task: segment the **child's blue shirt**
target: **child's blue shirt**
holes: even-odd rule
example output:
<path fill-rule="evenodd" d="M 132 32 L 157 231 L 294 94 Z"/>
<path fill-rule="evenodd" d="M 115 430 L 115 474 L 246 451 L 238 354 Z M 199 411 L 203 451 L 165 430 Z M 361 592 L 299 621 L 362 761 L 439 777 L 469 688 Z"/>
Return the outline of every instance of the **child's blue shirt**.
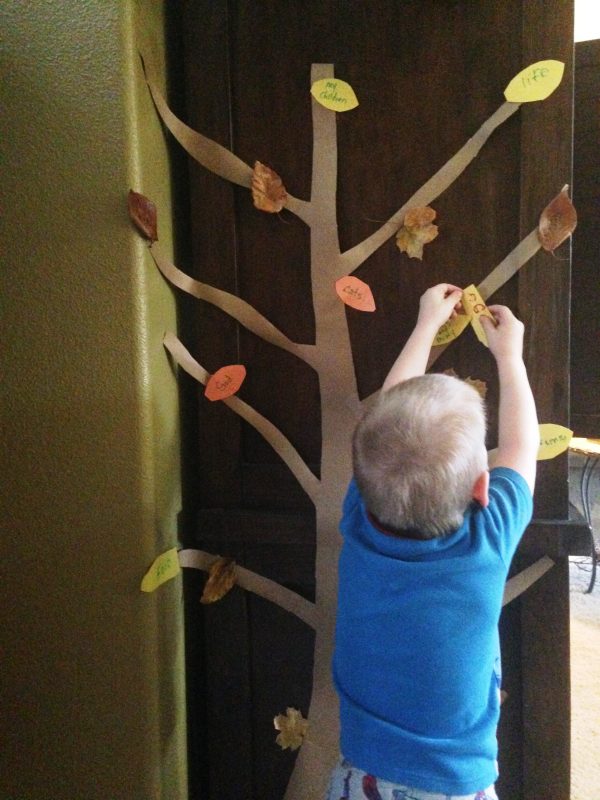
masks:
<path fill-rule="evenodd" d="M 401 538 L 381 531 L 371 522 L 355 482 L 351 482 L 344 503 L 341 531 L 344 539 L 339 565 L 339 595 L 333 677 L 340 697 L 341 731 L 341 753 L 354 765 L 378 777 L 425 790 L 450 794 L 470 794 L 492 785 L 497 777 L 496 729 L 499 716 L 500 661 L 498 627 L 505 581 L 512 557 L 532 514 L 532 495 L 523 477 L 509 468 L 495 468 L 490 474 L 489 507 L 472 504 L 459 530 L 444 537 L 427 540 Z"/>

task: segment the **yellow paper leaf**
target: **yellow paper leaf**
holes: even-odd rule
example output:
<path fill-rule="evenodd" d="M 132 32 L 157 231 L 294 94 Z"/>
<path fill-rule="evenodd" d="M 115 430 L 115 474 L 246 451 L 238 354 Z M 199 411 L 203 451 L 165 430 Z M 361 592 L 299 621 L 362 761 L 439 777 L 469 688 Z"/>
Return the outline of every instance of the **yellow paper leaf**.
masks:
<path fill-rule="evenodd" d="M 436 335 L 433 344 L 436 345 L 444 345 L 457 338 L 464 330 L 468 325 L 470 321 L 469 315 L 465 314 L 457 314 L 457 316 L 449 320 L 441 326 Z"/>
<path fill-rule="evenodd" d="M 308 728 L 308 722 L 297 709 L 288 707 L 285 715 L 279 715 L 274 718 L 274 728 L 280 732 L 276 738 L 276 742 L 283 749 L 288 748 L 292 750 L 298 749 L 302 744 Z"/>
<path fill-rule="evenodd" d="M 547 460 L 555 457 L 567 450 L 571 441 L 573 435 L 573 431 L 561 425 L 550 423 L 539 424 L 540 443 L 537 456 L 537 460 Z"/>
<path fill-rule="evenodd" d="M 575 230 L 577 223 L 577 213 L 568 195 L 568 185 L 565 185 L 561 191 L 546 207 L 541 214 L 538 227 L 538 238 L 544 250 L 552 252 Z"/>
<path fill-rule="evenodd" d="M 267 166 L 256 160 L 254 167 L 251 183 L 251 190 L 254 206 L 259 209 L 271 213 L 277 213 L 281 211 L 285 205 L 287 198 L 287 192 L 280 177 L 277 173 Z"/>
<path fill-rule="evenodd" d="M 411 208 L 406 212 L 402 226 L 396 236 L 396 243 L 401 252 L 405 252 L 412 258 L 422 259 L 424 245 L 434 240 L 438 234 L 438 226 L 432 223 L 436 216 L 435 210 L 430 207 Z"/>
<path fill-rule="evenodd" d="M 311 89 L 311 93 L 315 100 L 328 109 L 339 112 L 346 111 L 356 108 L 359 103 L 352 87 L 346 82 L 336 78 L 323 78 L 313 83 Z"/>
<path fill-rule="evenodd" d="M 544 60 L 532 64 L 517 74 L 510 82 L 506 88 L 504 94 L 506 100 L 515 103 L 520 103 L 544 100 L 561 84 L 564 71 L 564 63 L 556 60 Z"/>
<path fill-rule="evenodd" d="M 142 592 L 152 592 L 160 585 L 173 578 L 181 572 L 181 568 L 179 563 L 178 552 L 176 548 L 173 548 L 158 556 L 144 576 L 140 586 Z"/>
<path fill-rule="evenodd" d="M 210 568 L 208 577 L 200 602 L 204 604 L 208 604 L 213 603 L 221 599 L 232 589 L 236 582 L 236 574 L 235 570 L 236 564 L 232 559 L 221 557 L 214 562 Z"/>
<path fill-rule="evenodd" d="M 494 317 L 487 307 L 476 287 L 472 284 L 463 291 L 462 302 L 464 309 L 471 319 L 471 324 L 480 342 L 488 347 L 487 337 L 483 328 L 479 320 L 481 316 L 486 316 L 494 321 Z"/>

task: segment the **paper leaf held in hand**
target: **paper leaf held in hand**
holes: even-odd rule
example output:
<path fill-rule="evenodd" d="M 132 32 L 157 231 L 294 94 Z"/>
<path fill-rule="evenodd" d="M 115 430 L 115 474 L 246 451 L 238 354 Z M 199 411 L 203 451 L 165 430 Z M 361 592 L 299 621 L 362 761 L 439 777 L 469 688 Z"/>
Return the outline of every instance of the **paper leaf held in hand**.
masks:
<path fill-rule="evenodd" d="M 401 252 L 406 252 L 410 258 L 422 259 L 424 245 L 434 240 L 438 234 L 438 226 L 432 223 L 436 216 L 436 210 L 426 207 L 409 209 L 405 215 L 403 224 L 396 236 L 396 243 Z"/>
<path fill-rule="evenodd" d="M 488 347 L 487 337 L 480 321 L 480 316 L 485 316 L 495 322 L 493 315 L 489 310 L 476 287 L 472 284 L 463 291 L 462 302 L 464 308 L 466 312 L 470 317 L 471 324 L 480 342 Z"/>
<path fill-rule="evenodd" d="M 285 715 L 279 715 L 274 718 L 274 728 L 280 732 L 276 738 L 276 742 L 283 749 L 287 749 L 296 750 L 301 746 L 306 735 L 308 727 L 308 721 L 304 718 L 299 710 L 288 707 Z"/>
<path fill-rule="evenodd" d="M 158 241 L 157 228 L 157 213 L 156 206 L 147 198 L 143 195 L 130 190 L 128 196 L 128 209 L 130 218 L 134 223 L 140 232 L 148 239 L 152 242 Z"/>
<path fill-rule="evenodd" d="M 242 365 L 229 365 L 221 368 L 211 376 L 206 385 L 204 394 L 210 401 L 223 400 L 231 396 L 237 392 L 241 386 L 246 376 L 246 368 Z"/>
<path fill-rule="evenodd" d="M 216 602 L 226 595 L 236 583 L 235 562 L 231 559 L 221 557 L 211 565 L 209 572 L 209 576 L 204 588 L 200 602 L 204 604 L 208 604 Z"/>
<path fill-rule="evenodd" d="M 277 213 L 281 211 L 285 205 L 287 198 L 287 192 L 280 177 L 272 169 L 256 160 L 254 167 L 251 184 L 251 189 L 253 201 L 256 208 L 271 213 Z"/>
<path fill-rule="evenodd" d="M 575 230 L 577 223 L 577 213 L 568 195 L 568 185 L 565 185 L 561 191 L 546 207 L 541 214 L 538 227 L 538 238 L 544 250 L 552 252 Z"/>

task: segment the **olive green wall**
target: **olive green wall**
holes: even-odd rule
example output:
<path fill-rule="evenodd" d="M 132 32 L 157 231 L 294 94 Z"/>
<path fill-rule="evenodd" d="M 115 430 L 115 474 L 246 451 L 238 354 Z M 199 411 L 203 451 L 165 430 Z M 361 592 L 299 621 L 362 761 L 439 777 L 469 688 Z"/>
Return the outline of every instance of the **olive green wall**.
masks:
<path fill-rule="evenodd" d="M 2 77 L 2 327 L 3 495 L 2 618 L 3 623 L 0 800 L 178 800 L 186 797 L 186 777 L 181 579 L 175 579 L 150 596 L 139 592 L 141 576 L 156 555 L 176 543 L 176 515 L 180 507 L 176 381 L 161 344 L 163 331 L 176 325 L 173 298 L 127 218 L 125 198 L 130 187 L 149 195 L 159 204 L 161 241 L 170 249 L 170 192 L 164 138 L 143 83 L 135 47 L 142 31 L 159 59 L 164 55 L 162 4 L 154 0 L 26 0 L 10 0 L 0 5 Z"/>

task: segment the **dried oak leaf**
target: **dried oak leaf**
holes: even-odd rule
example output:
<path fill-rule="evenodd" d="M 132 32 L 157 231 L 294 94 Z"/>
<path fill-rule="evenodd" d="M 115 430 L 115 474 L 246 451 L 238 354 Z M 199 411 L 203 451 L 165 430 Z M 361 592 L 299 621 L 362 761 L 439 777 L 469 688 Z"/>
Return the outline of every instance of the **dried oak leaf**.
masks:
<path fill-rule="evenodd" d="M 470 377 L 465 378 L 465 382 L 473 387 L 479 394 L 484 400 L 487 393 L 487 383 L 478 379 L 474 379 Z"/>
<path fill-rule="evenodd" d="M 296 750 L 301 746 L 308 729 L 308 721 L 304 718 L 299 710 L 288 707 L 285 715 L 279 715 L 274 718 L 274 728 L 280 732 L 276 738 L 276 743 L 283 749 L 287 749 Z"/>
<path fill-rule="evenodd" d="M 403 224 L 396 236 L 396 243 L 401 252 L 406 252 L 409 257 L 422 260 L 424 245 L 434 240 L 438 234 L 438 226 L 432 223 L 437 214 L 435 210 L 428 206 L 409 209 L 405 215 Z"/>
<path fill-rule="evenodd" d="M 209 577 L 206 583 L 200 602 L 204 604 L 209 604 L 218 601 L 227 594 L 236 583 L 235 562 L 231 559 L 221 557 L 214 562 L 209 570 Z"/>
<path fill-rule="evenodd" d="M 538 238 L 544 250 L 552 252 L 567 238 L 572 234 L 577 224 L 577 213 L 568 195 L 568 185 L 565 185 L 561 191 L 546 207 L 541 214 L 538 227 Z"/>
<path fill-rule="evenodd" d="M 484 400 L 487 393 L 487 383 L 478 379 L 474 379 L 469 376 L 463 381 L 474 388 L 480 395 Z M 455 378 L 460 379 L 460 377 L 453 368 L 445 369 L 442 374 L 448 375 Z"/>
<path fill-rule="evenodd" d="M 287 198 L 287 192 L 280 177 L 270 168 L 258 161 L 255 161 L 251 184 L 251 189 L 254 206 L 258 209 L 271 213 L 277 213 L 281 211 L 285 205 Z"/>
<path fill-rule="evenodd" d="M 128 209 L 130 218 L 139 230 L 150 242 L 154 242 L 158 240 L 157 229 L 157 212 L 155 204 L 143 195 L 130 190 L 128 194 Z"/>

